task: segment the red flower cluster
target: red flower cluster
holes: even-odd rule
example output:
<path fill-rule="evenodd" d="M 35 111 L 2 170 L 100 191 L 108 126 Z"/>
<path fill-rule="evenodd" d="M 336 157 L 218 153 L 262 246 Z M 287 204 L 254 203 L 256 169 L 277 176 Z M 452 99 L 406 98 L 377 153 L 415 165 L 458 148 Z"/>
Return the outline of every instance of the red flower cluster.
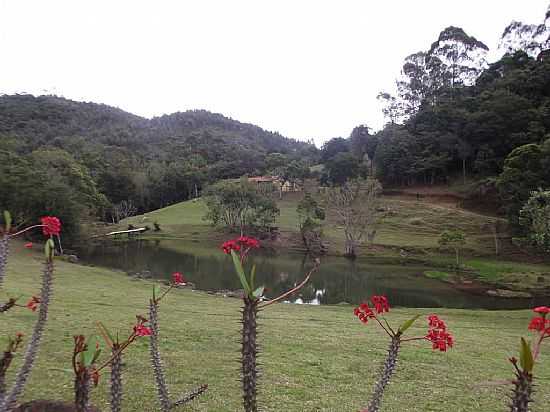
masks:
<path fill-rule="evenodd" d="M 447 327 L 444 321 L 440 319 L 437 315 L 429 315 L 428 320 L 429 328 L 428 333 L 424 338 L 432 342 L 432 349 L 436 350 L 445 351 L 453 346 L 454 340 L 451 334 L 447 332 Z"/>
<path fill-rule="evenodd" d="M 537 316 L 532 319 L 528 325 L 528 329 L 542 333 L 544 335 L 550 336 L 550 319 L 546 319 L 546 317 L 550 312 L 550 308 L 545 306 L 540 306 L 542 307 L 537 307 L 532 310 L 542 316 Z"/>
<path fill-rule="evenodd" d="M 251 237 L 242 236 L 225 242 L 221 246 L 221 248 L 225 254 L 230 254 L 232 250 L 238 251 L 245 250 L 245 254 L 249 250 L 253 248 L 260 248 L 260 243 L 256 238 Z"/>
<path fill-rule="evenodd" d="M 369 305 L 368 301 L 359 305 L 360 306 L 354 309 L 354 313 L 362 322 L 366 324 L 368 320 L 376 317 L 375 310 L 377 314 L 388 312 L 390 308 L 388 300 L 385 296 L 375 295 L 371 297 L 370 302 L 374 308 L 374 312 Z"/>
<path fill-rule="evenodd" d="M 187 283 L 182 274 L 178 272 L 176 272 L 172 274 L 172 280 L 174 284 L 179 285 L 184 285 Z"/>
<path fill-rule="evenodd" d="M 536 313 L 537 313 L 541 314 L 544 318 L 549 312 L 550 314 L 550 307 L 542 306 L 532 309 Z"/>
<path fill-rule="evenodd" d="M 366 324 L 368 323 L 369 319 L 373 319 L 376 316 L 372 310 L 367 303 L 362 303 L 358 307 L 354 309 L 354 315 L 358 317 L 360 321 Z"/>
<path fill-rule="evenodd" d="M 38 297 L 34 296 L 32 296 L 32 297 L 28 302 L 26 305 L 26 307 L 34 312 L 35 312 L 38 307 L 39 303 L 40 305 L 40 300 Z"/>
<path fill-rule="evenodd" d="M 46 236 L 59 235 L 59 234 L 61 230 L 61 224 L 60 220 L 56 217 L 50 216 L 46 216 L 41 218 L 41 223 L 43 226 L 42 231 L 43 229 L 43 234 Z"/>
<path fill-rule="evenodd" d="M 381 313 L 388 312 L 390 308 L 388 300 L 385 296 L 371 296 L 371 301 L 374 306 L 377 313 Z"/>
<path fill-rule="evenodd" d="M 148 336 L 149 336 L 153 333 L 152 332 L 150 328 L 145 326 L 142 324 L 138 324 L 134 326 L 134 334 L 141 337 Z"/>

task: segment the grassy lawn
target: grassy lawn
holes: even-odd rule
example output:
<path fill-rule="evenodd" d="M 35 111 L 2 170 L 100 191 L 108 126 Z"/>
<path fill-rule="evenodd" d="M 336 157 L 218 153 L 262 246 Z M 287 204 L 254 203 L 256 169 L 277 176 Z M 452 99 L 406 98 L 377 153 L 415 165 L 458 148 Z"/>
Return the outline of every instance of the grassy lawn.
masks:
<path fill-rule="evenodd" d="M 260 319 L 263 373 L 259 399 L 264 411 L 356 411 L 366 405 L 380 363 L 385 355 L 387 340 L 372 323 L 365 327 L 353 317 L 351 306 L 305 306 L 280 304 L 262 312 Z M 530 311 L 478 311 L 437 309 L 437 313 L 446 320 L 456 339 L 456 348 L 446 353 L 432 353 L 427 343 L 410 343 L 403 347 L 397 373 L 387 392 L 383 407 L 384 411 L 506 411 L 508 388 L 483 384 L 512 377 L 512 369 L 506 359 L 517 352 L 519 337 L 528 335 L 526 326 L 531 316 Z M 176 289 L 161 305 L 161 345 L 169 383 L 174 395 L 206 381 L 210 386 L 208 393 L 186 410 L 193 411 L 241 411 L 241 403 L 238 378 L 239 300 Z M 23 398 L 27 400 L 37 398 L 72 399 L 72 376 L 69 371 L 73 334 L 94 334 L 94 322 L 100 320 L 114 330 L 118 329 L 123 334 L 131 328 L 135 314 L 144 313 L 153 284 L 143 281 L 132 281 L 121 272 L 57 262 L 55 292 L 43 345 Z M 144 338 L 130 349 L 125 359 L 125 411 L 158 411 L 152 373 L 149 367 L 148 341 Z M 23 249 L 21 243 L 13 243 L 5 287 L 11 296 L 22 294 L 26 297 L 38 293 L 41 253 Z M 550 345 L 546 346 L 535 370 L 538 384 L 533 411 L 545 411 L 550 399 Z M 4 320 L 0 325 L 2 335 L 20 330 L 29 334 L 37 314 L 20 307 L 2 315 Z M 107 411 L 108 378 L 104 375 L 99 387 L 93 390 L 93 402 Z M 429 314 L 431 310 L 395 309 L 388 315 L 391 323 L 400 323 L 414 314 Z M 425 333 L 424 321 L 411 329 L 415 335 Z"/>

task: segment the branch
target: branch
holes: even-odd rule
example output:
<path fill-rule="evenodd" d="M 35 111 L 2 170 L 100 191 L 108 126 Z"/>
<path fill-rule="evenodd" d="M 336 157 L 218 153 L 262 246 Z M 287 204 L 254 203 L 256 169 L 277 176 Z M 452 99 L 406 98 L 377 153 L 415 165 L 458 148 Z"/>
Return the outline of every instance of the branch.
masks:
<path fill-rule="evenodd" d="M 284 293 L 276 298 L 259 305 L 257 307 L 261 309 L 270 305 L 278 302 L 302 288 L 308 281 L 312 274 L 319 268 L 320 264 L 319 259 L 315 259 L 315 264 L 301 283 L 292 289 Z"/>

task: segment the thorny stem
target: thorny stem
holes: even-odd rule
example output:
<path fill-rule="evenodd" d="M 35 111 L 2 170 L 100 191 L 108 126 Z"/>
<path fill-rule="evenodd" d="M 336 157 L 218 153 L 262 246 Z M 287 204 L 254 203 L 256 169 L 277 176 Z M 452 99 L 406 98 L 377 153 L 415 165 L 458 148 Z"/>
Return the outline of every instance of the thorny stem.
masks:
<path fill-rule="evenodd" d="M 369 404 L 366 411 L 371 412 L 378 412 L 386 386 L 387 386 L 395 370 L 398 358 L 401 341 L 401 335 L 399 331 L 395 336 L 393 336 L 389 347 L 387 356 L 382 369 L 379 380 L 377 382 Z"/>
<path fill-rule="evenodd" d="M 40 298 L 40 305 L 38 318 L 35 324 L 33 332 L 28 344 L 24 357 L 22 366 L 16 376 L 14 384 L 10 392 L 5 399 L 0 399 L 0 411 L 10 411 L 16 404 L 17 398 L 22 392 L 24 388 L 31 370 L 38 351 L 43 332 L 47 321 L 49 305 L 53 286 L 53 274 L 54 270 L 53 261 L 50 256 L 46 261 L 43 272 L 42 279 L 42 286 Z"/>
<path fill-rule="evenodd" d="M 308 273 L 304 279 L 300 284 L 279 296 L 262 304 L 257 305 L 259 309 L 264 308 L 270 305 L 278 302 L 290 295 L 301 289 L 309 280 L 312 274 L 318 269 L 320 264 L 318 259 L 317 259 L 314 266 Z"/>
<path fill-rule="evenodd" d="M 0 287 L 2 286 L 5 272 L 5 269 L 9 252 L 9 237 L 5 233 L 0 240 Z"/>

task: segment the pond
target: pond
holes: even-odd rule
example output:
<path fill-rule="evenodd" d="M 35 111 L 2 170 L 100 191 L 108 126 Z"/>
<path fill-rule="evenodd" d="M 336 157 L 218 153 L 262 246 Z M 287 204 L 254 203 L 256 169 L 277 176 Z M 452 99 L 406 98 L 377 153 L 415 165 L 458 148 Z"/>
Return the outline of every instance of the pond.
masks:
<path fill-rule="evenodd" d="M 472 294 L 453 288 L 450 284 L 423 276 L 423 272 L 432 267 L 404 265 L 397 261 L 391 264 L 381 264 L 365 258 L 360 258 L 353 261 L 340 257 L 324 257 L 318 270 L 307 285 L 291 300 L 295 303 L 318 304 L 358 303 L 374 294 L 385 294 L 394 306 L 411 307 L 428 307 L 503 309 L 529 308 L 539 304 L 536 299 L 508 299 Z M 217 248 L 207 248 L 198 244 L 179 240 L 136 241 L 117 243 L 107 242 L 88 246 L 78 251 L 84 263 L 122 270 L 129 273 L 146 272 L 156 278 L 169 279 L 173 272 L 180 272 L 200 290 L 212 291 L 236 290 L 241 288 L 230 258 Z M 257 267 L 256 284 L 265 285 L 267 289 L 266 294 L 270 299 L 289 289 L 301 281 L 312 264 L 305 255 L 294 253 L 282 253 L 276 254 L 256 253 L 247 264 L 255 263 Z"/>

